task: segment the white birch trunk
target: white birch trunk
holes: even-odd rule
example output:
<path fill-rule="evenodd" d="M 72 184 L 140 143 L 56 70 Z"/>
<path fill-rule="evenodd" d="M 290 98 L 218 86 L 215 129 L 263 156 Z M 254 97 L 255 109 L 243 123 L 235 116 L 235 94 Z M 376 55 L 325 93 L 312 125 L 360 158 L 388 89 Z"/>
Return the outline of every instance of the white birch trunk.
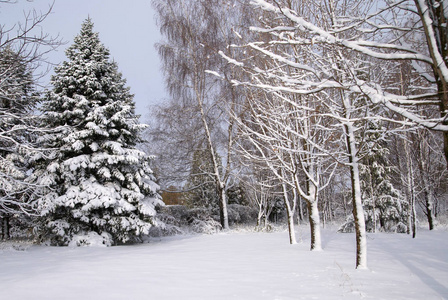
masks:
<path fill-rule="evenodd" d="M 302 223 L 304 218 L 303 213 L 303 209 L 302 198 L 301 200 L 300 195 L 297 195 L 298 199 L 297 197 L 298 205 L 298 223 L 300 224 Z"/>
<path fill-rule="evenodd" d="M 219 170 L 218 162 L 215 150 L 213 146 L 213 142 L 211 136 L 210 130 L 208 125 L 205 113 L 201 95 L 195 83 L 196 98 L 199 108 L 200 108 L 201 118 L 206 136 L 208 149 L 210 153 L 212 159 L 213 167 L 213 175 L 217 189 L 219 198 L 220 216 L 221 225 L 224 230 L 228 230 L 229 228 L 227 206 L 226 192 L 225 183 L 221 178 Z"/>
<path fill-rule="evenodd" d="M 372 218 L 373 224 L 373 233 L 376 233 L 377 224 L 376 211 L 376 199 L 374 195 L 373 183 L 372 176 L 372 172 L 373 171 L 369 170 L 370 192 L 371 197 L 373 214 Z"/>
<path fill-rule="evenodd" d="M 297 244 L 297 243 L 295 235 L 294 216 L 294 209 L 292 208 L 291 207 L 287 190 L 286 185 L 285 183 L 282 183 L 283 197 L 285 205 L 287 211 L 288 225 L 290 244 Z"/>
<path fill-rule="evenodd" d="M 262 204 L 258 204 L 258 211 L 257 220 L 257 224 L 256 226 L 257 230 L 260 230 L 261 226 L 261 221 L 263 217 L 265 214 L 263 207 L 263 205 Z"/>
<path fill-rule="evenodd" d="M 408 184 L 407 188 L 408 188 L 409 203 L 411 210 L 410 208 L 409 218 L 410 220 L 409 225 L 411 229 L 412 233 L 412 237 L 415 238 L 416 236 L 416 220 L 415 199 L 414 184 L 414 180 L 413 176 L 414 176 L 413 168 L 412 164 L 409 165 L 408 176 Z"/>
<path fill-rule="evenodd" d="M 228 230 L 229 228 L 228 216 L 227 203 L 227 198 L 226 191 L 223 187 L 220 191 L 221 195 L 220 196 L 221 206 L 220 204 L 221 209 L 221 213 L 220 211 L 221 217 L 221 224 L 224 230 Z"/>
<path fill-rule="evenodd" d="M 320 224 L 320 218 L 318 208 L 318 202 L 316 201 L 311 201 L 313 202 L 308 202 L 309 218 L 311 234 L 311 245 L 310 250 L 313 251 L 321 251 L 322 249 L 321 237 Z"/>
<path fill-rule="evenodd" d="M 410 207 L 409 220 L 409 228 L 412 233 L 412 237 L 415 238 L 416 236 L 416 220 L 415 199 L 415 195 L 414 172 L 414 168 L 409 148 L 409 143 L 406 141 L 404 141 L 404 147 L 406 158 L 406 162 L 407 176 L 405 185 L 407 186 L 407 195 Z"/>
<path fill-rule="evenodd" d="M 347 139 L 347 143 L 349 155 L 350 166 L 352 186 L 353 210 L 353 215 L 355 224 L 356 240 L 356 269 L 367 269 L 367 244 L 364 211 L 362 205 L 361 187 L 359 173 L 359 164 L 357 154 L 356 140 L 353 125 L 350 121 L 345 124 Z"/>
<path fill-rule="evenodd" d="M 428 168 L 426 162 L 426 156 L 428 152 L 425 145 L 425 141 L 423 139 L 422 135 L 416 135 L 419 139 L 418 143 L 419 157 L 420 176 L 421 176 L 423 184 L 423 193 L 425 200 L 425 213 L 427 217 L 429 228 L 429 230 L 433 230 L 435 222 L 434 209 L 434 201 L 433 188 L 428 178 Z"/>

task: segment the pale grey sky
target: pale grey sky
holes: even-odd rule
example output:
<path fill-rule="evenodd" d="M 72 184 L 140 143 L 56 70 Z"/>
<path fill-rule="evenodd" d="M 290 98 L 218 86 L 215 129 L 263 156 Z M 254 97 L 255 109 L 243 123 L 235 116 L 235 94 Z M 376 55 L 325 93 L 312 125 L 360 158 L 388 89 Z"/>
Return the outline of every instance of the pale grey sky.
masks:
<path fill-rule="evenodd" d="M 79 32 L 83 21 L 89 16 L 94 22 L 94 30 L 100 34 L 100 39 L 110 51 L 112 57 L 118 64 L 119 68 L 135 96 L 137 114 L 142 115 L 141 121 L 143 122 L 147 119 L 148 105 L 162 102 L 167 96 L 165 92 L 158 54 L 153 45 L 161 40 L 160 34 L 155 22 L 154 13 L 149 0 L 55 0 L 52 12 L 42 25 L 42 30 L 54 36 L 58 35 L 67 43 L 48 56 L 50 61 L 54 63 L 59 63 L 66 59 L 64 50 L 73 43 L 73 39 Z M 23 22 L 25 12 L 35 9 L 38 12 L 46 12 L 54 0 L 17 0 L 17 4 L 6 4 L 0 3 L 0 24 L 13 24 L 19 21 Z"/>

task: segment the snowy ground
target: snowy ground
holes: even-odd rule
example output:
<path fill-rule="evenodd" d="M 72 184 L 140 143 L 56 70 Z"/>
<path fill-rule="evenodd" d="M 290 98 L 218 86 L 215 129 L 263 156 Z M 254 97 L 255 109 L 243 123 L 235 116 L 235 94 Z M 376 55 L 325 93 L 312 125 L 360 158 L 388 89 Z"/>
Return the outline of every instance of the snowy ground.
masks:
<path fill-rule="evenodd" d="M 326 299 L 448 299 L 448 230 L 429 231 L 420 229 L 417 239 L 413 240 L 408 235 L 396 234 L 369 234 L 368 239 L 368 258 L 369 270 L 354 270 L 354 234 L 337 234 L 332 230 L 323 230 L 323 252 L 309 252 L 308 228 L 301 228 L 296 235 L 303 239 L 303 243 L 289 246 L 287 232 L 265 233 L 233 232 L 211 235 L 185 236 L 157 239 L 148 244 L 102 248 L 65 248 L 33 246 L 25 250 L 0 249 L 0 299 Z"/>

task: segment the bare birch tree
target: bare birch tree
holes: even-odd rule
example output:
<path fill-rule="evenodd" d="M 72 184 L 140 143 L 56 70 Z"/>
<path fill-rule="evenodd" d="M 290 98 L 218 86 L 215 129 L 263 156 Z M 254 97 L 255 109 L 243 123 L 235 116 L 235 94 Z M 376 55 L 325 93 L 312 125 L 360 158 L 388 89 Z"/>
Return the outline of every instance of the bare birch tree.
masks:
<path fill-rule="evenodd" d="M 37 82 L 45 70 L 46 59 L 45 55 L 59 45 L 60 41 L 43 33 L 39 29 L 51 10 L 51 6 L 46 13 L 38 13 L 34 11 L 24 13 L 24 20 L 17 20 L 16 25 L 0 25 L 0 216 L 3 222 L 3 238 L 9 238 L 10 217 L 14 215 L 31 215 L 36 212 L 30 197 L 37 187 L 27 182 L 27 171 L 31 168 L 27 164 L 27 160 L 30 155 L 43 154 L 43 149 L 39 149 L 35 142 L 37 137 L 43 130 L 39 128 L 34 111 L 38 103 Z M 13 5 L 14 1 L 0 1 L 1 9 L 6 5 Z"/>
<path fill-rule="evenodd" d="M 167 87 L 170 93 L 173 103 L 182 103 L 179 108 L 192 110 L 196 113 L 194 117 L 201 125 L 191 138 L 202 142 L 211 157 L 213 170 L 210 174 L 214 181 L 219 199 L 221 226 L 225 229 L 229 228 L 228 221 L 226 192 L 231 180 L 233 165 L 232 151 L 234 143 L 234 135 L 235 131 L 233 120 L 229 118 L 226 112 L 234 110 L 240 96 L 232 85 L 218 79 L 205 71 L 219 68 L 225 77 L 233 70 L 225 67 L 217 52 L 224 48 L 227 53 L 233 49 L 225 47 L 238 37 L 234 33 L 232 25 L 232 18 L 239 18 L 240 13 L 234 10 L 234 6 L 225 1 L 209 0 L 194 0 L 168 1 L 154 0 L 153 5 L 157 11 L 159 25 L 165 40 L 157 46 L 161 56 L 166 77 Z M 218 156 L 222 157 L 222 164 L 220 164 Z"/>

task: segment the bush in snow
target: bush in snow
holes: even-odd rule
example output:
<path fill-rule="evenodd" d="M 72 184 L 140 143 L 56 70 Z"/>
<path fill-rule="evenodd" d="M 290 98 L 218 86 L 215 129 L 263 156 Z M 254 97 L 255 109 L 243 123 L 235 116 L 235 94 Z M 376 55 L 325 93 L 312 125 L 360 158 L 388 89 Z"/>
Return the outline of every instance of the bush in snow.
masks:
<path fill-rule="evenodd" d="M 408 227 L 406 218 L 406 214 L 404 214 L 400 206 L 396 205 L 401 203 L 406 204 L 408 202 L 398 202 L 392 201 L 386 204 L 382 202 L 383 206 L 379 207 L 377 202 L 377 204 L 375 212 L 376 216 L 374 219 L 373 214 L 373 210 L 366 209 L 364 213 L 365 218 L 366 222 L 366 231 L 370 232 L 374 232 L 374 221 L 375 219 L 379 220 L 379 230 L 385 232 L 389 232 L 406 233 Z M 353 217 L 351 214 L 346 220 L 344 224 L 342 224 L 338 230 L 338 232 L 351 233 L 355 231 L 355 227 Z"/>
<path fill-rule="evenodd" d="M 204 219 L 206 220 L 196 218 L 192 220 L 191 227 L 192 231 L 196 233 L 214 234 L 221 230 L 222 228 L 221 224 L 212 218 L 208 217 Z"/>
<path fill-rule="evenodd" d="M 68 246 L 73 247 L 85 246 L 100 247 L 107 247 L 112 245 L 113 240 L 111 235 L 107 233 L 103 232 L 100 236 L 98 233 L 94 232 L 89 232 L 85 234 L 78 234 L 74 236 L 68 245 Z"/>
<path fill-rule="evenodd" d="M 233 225 L 234 224 L 255 224 L 257 220 L 258 212 L 258 210 L 253 207 L 237 204 L 229 204 L 228 207 L 228 212 L 229 224 Z"/>
<path fill-rule="evenodd" d="M 157 227 L 151 227 L 149 234 L 151 236 L 170 236 L 185 233 L 186 219 L 184 216 L 187 214 L 187 207 L 180 205 L 170 205 L 168 206 L 158 207 L 157 212 L 157 216 L 160 221 L 162 225 Z"/>
<path fill-rule="evenodd" d="M 55 69 L 55 74 L 52 78 L 53 90 L 48 92 L 43 102 L 43 125 L 48 128 L 60 128 L 54 133 L 45 135 L 40 140 L 47 149 L 55 149 L 46 154 L 33 157 L 35 168 L 32 177 L 35 183 L 48 187 L 37 196 L 37 201 L 42 217 L 44 239 L 49 238 L 52 244 L 66 245 L 75 240 L 75 236 L 86 232 L 109 233 L 113 244 L 139 240 L 141 235 L 149 232 L 150 228 L 160 223 L 155 219 L 156 212 L 155 207 L 163 204 L 157 192 L 158 188 L 149 165 L 150 158 L 135 147 L 141 141 L 141 132 L 146 126 L 138 122 L 138 118 L 135 114 L 135 103 L 115 62 L 109 61 L 109 51 L 99 42 L 98 33 L 93 32 L 93 23 L 88 18 L 82 25 L 80 33 L 66 52 L 68 59 Z"/>
<path fill-rule="evenodd" d="M 188 211 L 187 216 L 187 220 L 189 227 L 193 232 L 197 233 L 201 233 L 212 234 L 217 232 L 222 228 L 220 223 L 218 222 L 219 218 L 219 211 L 215 209 L 215 214 L 213 214 L 212 210 L 203 208 L 193 208 Z"/>
<path fill-rule="evenodd" d="M 15 214 L 8 216 L 7 222 L 5 222 L 0 215 L 0 223 L 4 223 L 0 227 L 0 235 L 1 239 L 5 240 L 9 239 L 16 240 L 27 240 L 31 242 L 34 240 L 35 231 L 36 227 L 34 216 L 29 216 L 18 213 L 20 214 Z M 9 226 L 6 229 L 5 223 Z"/>
<path fill-rule="evenodd" d="M 211 209 L 201 208 L 194 208 L 190 209 L 185 206 L 179 205 L 168 205 L 170 206 L 159 207 L 157 215 L 158 219 L 162 221 L 163 225 L 156 228 L 151 229 L 150 234 L 152 236 L 163 236 L 187 233 L 192 232 L 197 233 L 213 234 L 221 230 L 221 226 L 218 220 L 219 220 L 218 211 L 212 211 Z"/>

